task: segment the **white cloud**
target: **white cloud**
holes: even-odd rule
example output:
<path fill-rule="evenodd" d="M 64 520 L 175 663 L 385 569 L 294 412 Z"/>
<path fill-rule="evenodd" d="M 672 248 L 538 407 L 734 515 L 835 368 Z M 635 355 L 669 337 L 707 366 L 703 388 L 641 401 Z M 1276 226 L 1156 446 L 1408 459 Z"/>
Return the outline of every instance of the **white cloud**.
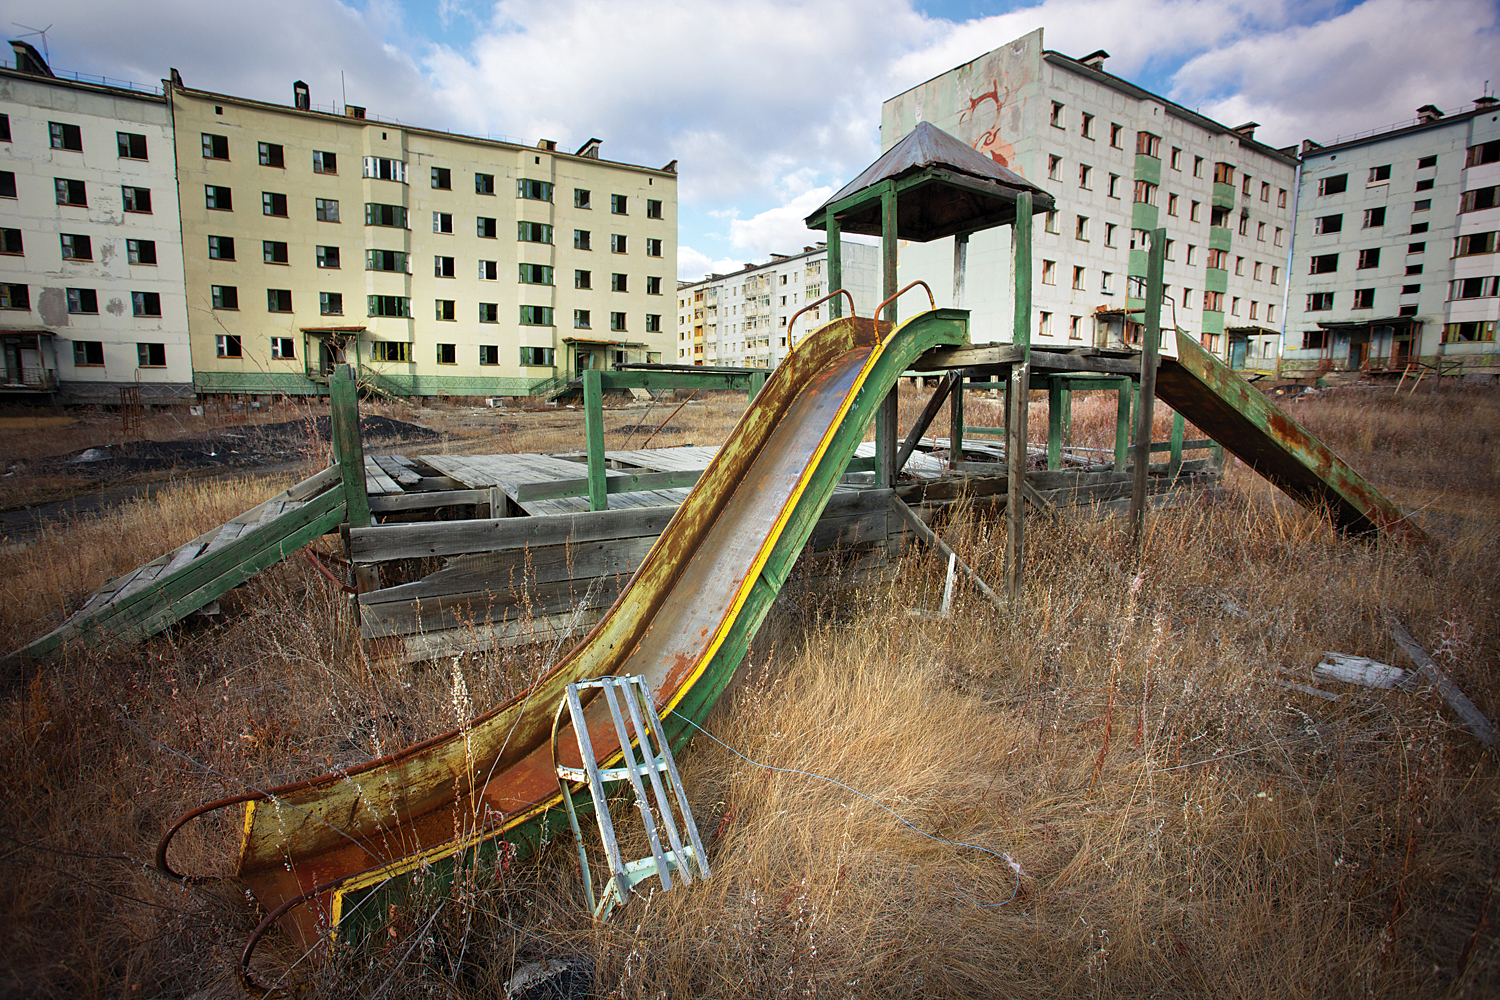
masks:
<path fill-rule="evenodd" d="M 804 245 L 816 242 L 824 236 L 823 232 L 807 229 L 804 219 L 826 201 L 834 192 L 832 185 L 805 190 L 779 206 L 762 212 L 748 219 L 732 219 L 729 225 L 729 236 L 734 247 L 742 248 L 762 256 L 774 252 L 788 253 L 799 252 Z"/>
<path fill-rule="evenodd" d="M 726 258 L 716 261 L 689 246 L 681 245 L 678 250 L 678 279 L 686 281 L 697 281 L 711 273 L 728 273 L 739 269 L 747 262 Z"/>

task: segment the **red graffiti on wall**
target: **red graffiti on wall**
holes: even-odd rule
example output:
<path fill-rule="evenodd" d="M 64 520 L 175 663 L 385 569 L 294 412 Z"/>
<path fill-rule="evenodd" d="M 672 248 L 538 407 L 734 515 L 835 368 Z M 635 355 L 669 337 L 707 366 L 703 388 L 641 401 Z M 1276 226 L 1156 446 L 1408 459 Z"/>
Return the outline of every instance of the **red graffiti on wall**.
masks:
<path fill-rule="evenodd" d="M 991 157 L 994 161 L 1007 168 L 1020 170 L 1014 163 L 1015 153 L 1013 146 L 1000 136 L 1000 115 L 1010 97 L 1010 88 L 1008 84 L 1002 89 L 997 80 L 992 80 L 992 90 L 969 98 L 969 108 L 959 116 L 960 127 L 967 123 L 970 134 L 980 129 L 977 119 L 981 117 L 980 109 L 986 102 L 993 103 L 993 110 L 985 112 L 988 127 L 983 130 L 973 145 L 976 150 Z"/>

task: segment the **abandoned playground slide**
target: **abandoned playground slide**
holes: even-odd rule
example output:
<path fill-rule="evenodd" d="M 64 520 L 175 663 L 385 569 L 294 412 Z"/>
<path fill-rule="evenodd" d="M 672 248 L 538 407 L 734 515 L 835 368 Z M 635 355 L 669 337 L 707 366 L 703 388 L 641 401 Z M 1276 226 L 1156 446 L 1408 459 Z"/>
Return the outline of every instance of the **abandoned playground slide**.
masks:
<path fill-rule="evenodd" d="M 356 384 L 342 369 L 331 384 L 337 464 L 101 589 L 63 625 L 6 658 L 9 670 L 36 669 L 71 646 L 139 642 L 209 605 L 237 585 L 324 534 L 343 532 L 367 655 L 408 661 L 552 639 L 588 623 L 593 628 L 530 689 L 457 729 L 358 768 L 209 803 L 179 818 L 160 842 L 157 866 L 179 879 L 169 859 L 172 836 L 205 812 L 240 806 L 243 831 L 236 876 L 267 911 L 240 963 L 242 982 L 261 991 L 249 968 L 254 939 L 276 924 L 308 945 L 330 934 L 369 934 L 420 874 L 439 881 L 504 844 L 524 855 L 568 826 L 557 774 L 616 762 L 623 754 L 616 702 L 594 686 L 578 692 L 593 761 L 554 734 L 554 714 L 572 684 L 596 678 L 642 676 L 665 742 L 680 749 L 720 697 L 799 556 L 831 551 L 876 567 L 909 536 L 942 547 L 930 526 L 936 511 L 960 498 L 987 500 L 1018 529 L 1026 506 L 1122 505 L 1137 478 L 1150 474 L 1149 500 L 1167 504 L 1217 483 L 1216 456 L 1184 461 L 1182 452 L 1222 447 L 1348 531 L 1422 538 L 1420 530 L 1327 448 L 1190 339 L 1178 334 L 1176 356 L 1063 354 L 1010 346 L 970 347 L 966 311 L 934 308 L 898 324 L 853 316 L 835 319 L 806 336 L 754 394 L 723 447 L 614 455 L 636 471 L 608 470 L 596 417 L 601 372 L 584 381 L 589 477 L 575 480 L 580 463 L 538 456 L 366 458 L 359 440 Z M 1114 462 L 1064 461 L 1054 436 L 1042 469 L 1030 471 L 1026 448 L 961 442 L 964 392 L 997 389 L 996 375 L 1010 391 L 1043 388 L 1059 401 L 1071 386 L 1119 389 L 1122 415 Z M 944 373 L 922 418 L 902 442 L 878 433 L 874 453 L 862 441 L 903 374 Z M 1178 412 L 1168 463 L 1129 465 L 1130 400 L 1150 404 L 1145 382 Z M 448 558 L 443 568 L 421 580 L 380 588 L 379 563 L 412 558 Z M 921 437 L 945 397 L 955 410 L 954 441 Z M 668 372 L 607 372 L 660 388 L 677 388 Z M 1218 442 L 1181 440 L 1183 416 Z M 576 809 L 593 809 L 587 781 L 570 787 Z M 469 519 L 421 520 L 444 506 L 473 512 Z M 514 625 L 506 610 L 524 599 L 530 609 L 525 628 Z M 1019 546 L 1007 574 L 1019 581 Z M 1149 431 L 1135 452 L 1150 455 Z"/>

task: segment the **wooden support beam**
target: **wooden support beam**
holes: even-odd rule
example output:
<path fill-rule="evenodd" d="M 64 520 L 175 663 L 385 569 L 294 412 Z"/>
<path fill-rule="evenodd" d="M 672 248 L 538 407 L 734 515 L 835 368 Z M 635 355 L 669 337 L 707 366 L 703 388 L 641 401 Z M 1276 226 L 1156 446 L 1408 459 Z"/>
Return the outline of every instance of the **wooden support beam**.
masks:
<path fill-rule="evenodd" d="M 967 255 L 970 233 L 959 233 L 954 236 L 953 287 L 952 308 L 961 309 L 964 305 Z"/>
<path fill-rule="evenodd" d="M 603 435 L 602 390 L 601 373 L 596 370 L 585 370 L 582 374 L 587 462 L 588 493 L 591 511 L 607 510 L 607 500 Z"/>
<path fill-rule="evenodd" d="M 467 505 L 489 505 L 495 492 L 491 489 L 454 490 L 437 492 L 421 492 L 371 497 L 368 502 L 372 513 L 387 513 Z"/>
<path fill-rule="evenodd" d="M 957 557 L 956 552 L 938 537 L 934 531 L 927 525 L 898 497 L 892 496 L 890 502 L 916 534 L 928 545 L 954 561 L 969 579 L 994 606 L 1003 613 L 1008 610 L 999 595 L 970 567 Z"/>
<path fill-rule="evenodd" d="M 1130 378 L 1122 378 L 1118 380 L 1117 399 L 1117 407 L 1113 466 L 1115 472 L 1123 472 L 1127 469 L 1130 426 L 1129 424 L 1134 383 Z"/>
<path fill-rule="evenodd" d="M 898 474 L 904 467 L 921 438 L 925 433 L 948 396 L 956 380 L 955 374 L 950 372 L 939 383 L 913 426 L 902 443 L 895 459 L 895 469 Z"/>
<path fill-rule="evenodd" d="M 830 292 L 836 292 L 843 288 L 842 277 L 841 226 L 835 212 L 830 208 L 825 214 L 825 220 L 828 254 L 827 259 L 829 283 L 828 288 Z M 835 295 L 829 301 L 829 314 L 831 320 L 842 317 L 842 296 Z"/>
<path fill-rule="evenodd" d="M 931 372 L 965 368 L 987 367 L 1010 364 L 1024 357 L 1024 351 L 1019 346 L 1003 344 L 979 347 L 942 347 L 923 353 L 910 367 L 910 371 Z"/>
<path fill-rule="evenodd" d="M 1131 502 L 1131 527 L 1133 543 L 1139 548 L 1143 538 L 1146 492 L 1157 372 L 1161 334 L 1160 315 L 1164 296 L 1163 280 L 1166 236 L 1164 227 L 1152 231 L 1147 266 L 1147 290 L 1144 313 L 1143 348 L 1140 376 L 1140 394 L 1136 426 L 1134 479 Z"/>
<path fill-rule="evenodd" d="M 330 401 L 332 432 L 339 460 L 348 523 L 353 527 L 366 527 L 372 522 L 367 491 L 364 455 L 360 433 L 357 388 L 352 367 L 348 365 L 336 365 L 330 381 Z"/>
<path fill-rule="evenodd" d="M 1391 636 L 1417 667 L 1420 675 L 1435 686 L 1444 699 L 1476 737 L 1487 746 L 1495 746 L 1500 739 L 1493 724 L 1464 694 L 1460 688 L 1443 672 L 1421 646 L 1417 644 L 1401 622 L 1393 616 L 1390 620 Z"/>
<path fill-rule="evenodd" d="M 747 401 L 753 401 L 765 384 L 767 377 L 767 372 L 754 372 L 750 376 Z"/>
<path fill-rule="evenodd" d="M 1023 490 L 1026 468 L 1028 400 L 1030 369 L 1032 262 L 1032 227 L 1033 197 L 1031 192 L 1023 191 L 1017 195 L 1015 220 L 1012 227 L 1011 271 L 1014 285 L 1012 331 L 1013 343 L 1022 353 L 1018 363 L 1012 365 L 1008 382 L 1007 459 L 1008 466 L 1006 560 L 1006 589 L 1012 601 L 1019 601 L 1023 582 L 1024 544 L 1024 511 Z"/>
<path fill-rule="evenodd" d="M 949 396 L 950 404 L 950 469 L 956 470 L 958 465 L 962 460 L 964 425 L 964 396 L 967 377 L 962 371 L 954 373 L 954 382 Z"/>
<path fill-rule="evenodd" d="M 897 322 L 898 304 L 894 297 L 899 287 L 897 281 L 898 259 L 897 193 L 894 184 L 887 184 L 881 195 L 882 227 L 882 264 L 883 298 L 890 299 L 886 307 L 885 320 L 893 324 Z M 876 486 L 886 490 L 894 485 L 897 470 L 896 459 L 898 431 L 898 389 L 893 387 L 881 403 L 875 417 L 875 445 L 877 461 Z"/>
<path fill-rule="evenodd" d="M 702 475 L 703 470 L 676 471 L 632 474 L 605 474 L 605 493 L 611 494 L 692 487 Z M 592 485 L 592 479 L 577 479 L 522 483 L 515 486 L 517 501 L 522 503 L 536 501 L 588 495 Z"/>
<path fill-rule="evenodd" d="M 1048 381 L 1048 424 L 1047 469 L 1055 470 L 1061 467 L 1062 423 L 1062 379 L 1052 376 Z"/>
<path fill-rule="evenodd" d="M 1172 479 L 1176 478 L 1181 468 L 1184 445 L 1185 421 L 1182 414 L 1174 412 L 1169 445 L 1170 452 L 1169 475 Z"/>

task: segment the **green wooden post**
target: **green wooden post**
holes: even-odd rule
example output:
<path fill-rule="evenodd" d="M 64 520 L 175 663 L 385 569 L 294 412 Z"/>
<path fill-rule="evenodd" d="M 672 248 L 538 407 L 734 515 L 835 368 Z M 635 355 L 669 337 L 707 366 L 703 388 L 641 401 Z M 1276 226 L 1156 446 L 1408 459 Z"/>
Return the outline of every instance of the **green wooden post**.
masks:
<path fill-rule="evenodd" d="M 591 511 L 607 510 L 607 500 L 603 432 L 602 393 L 601 372 L 595 368 L 582 371 L 587 462 L 588 493 Z"/>
<path fill-rule="evenodd" d="M 1147 284 L 1144 315 L 1143 348 L 1141 355 L 1140 396 L 1136 414 L 1135 464 L 1131 498 L 1132 541 L 1139 547 L 1143 537 L 1147 478 L 1149 469 L 1156 378 L 1161 336 L 1160 316 L 1164 293 L 1163 280 L 1164 268 L 1165 228 L 1152 230 L 1147 266 Z"/>
<path fill-rule="evenodd" d="M 1070 446 L 1072 441 L 1071 430 L 1071 404 L 1073 381 L 1064 378 L 1062 386 L 1060 402 L 1061 406 L 1061 437 L 1063 446 Z"/>
<path fill-rule="evenodd" d="M 1063 382 L 1062 377 L 1055 376 L 1048 378 L 1048 424 L 1047 469 L 1056 470 L 1061 467 L 1061 448 L 1063 428 L 1062 412 Z"/>
<path fill-rule="evenodd" d="M 1118 380 L 1116 425 L 1115 432 L 1113 472 L 1119 473 L 1127 470 L 1131 405 L 1134 385 L 1134 381 L 1126 376 Z"/>
<path fill-rule="evenodd" d="M 341 471 L 343 491 L 346 505 L 346 520 L 350 527 L 368 527 L 372 522 L 367 492 L 364 456 L 359 427 L 358 398 L 353 369 L 350 365 L 337 365 L 334 370 L 330 385 L 330 398 L 332 435 Z"/>
<path fill-rule="evenodd" d="M 955 382 L 950 395 L 950 468 L 955 470 L 962 458 L 964 413 L 965 409 L 964 396 L 966 389 L 966 378 L 960 373 L 955 373 Z"/>
<path fill-rule="evenodd" d="M 767 373 L 763 371 L 755 371 L 750 374 L 749 381 L 747 401 L 752 401 L 763 387 L 766 381 Z"/>
<path fill-rule="evenodd" d="M 837 216 L 830 210 L 825 215 L 828 255 L 828 292 L 835 292 L 843 288 L 842 281 L 841 229 Z M 842 296 L 836 296 L 829 300 L 830 311 L 829 315 L 831 319 L 841 318 L 842 314 Z"/>
<path fill-rule="evenodd" d="M 1185 430 L 1185 419 L 1181 413 L 1174 412 L 1171 429 L 1169 471 L 1169 477 L 1174 480 L 1179 474 L 1181 468 L 1184 436 Z"/>
<path fill-rule="evenodd" d="M 875 419 L 876 469 L 876 484 L 878 488 L 892 488 L 896 475 L 895 461 L 898 433 L 898 389 L 893 387 L 881 404 Z M 891 298 L 897 291 L 897 259 L 898 251 L 897 196 L 894 183 L 886 181 L 881 194 L 882 228 L 882 262 L 883 298 Z M 893 324 L 897 322 L 897 303 L 893 298 L 886 307 L 884 319 Z"/>
<path fill-rule="evenodd" d="M 1006 589 L 1012 600 L 1019 600 L 1023 579 L 1024 541 L 1024 490 L 1027 460 L 1027 424 L 1030 371 L 1029 363 L 1032 277 L 1032 231 L 1033 195 L 1027 190 L 1017 195 L 1015 220 L 1012 227 L 1011 270 L 1014 290 L 1013 309 L 1013 343 L 1022 349 L 1022 358 L 1011 366 L 1008 388 L 1008 412 L 1006 441 L 1007 491 Z"/>

